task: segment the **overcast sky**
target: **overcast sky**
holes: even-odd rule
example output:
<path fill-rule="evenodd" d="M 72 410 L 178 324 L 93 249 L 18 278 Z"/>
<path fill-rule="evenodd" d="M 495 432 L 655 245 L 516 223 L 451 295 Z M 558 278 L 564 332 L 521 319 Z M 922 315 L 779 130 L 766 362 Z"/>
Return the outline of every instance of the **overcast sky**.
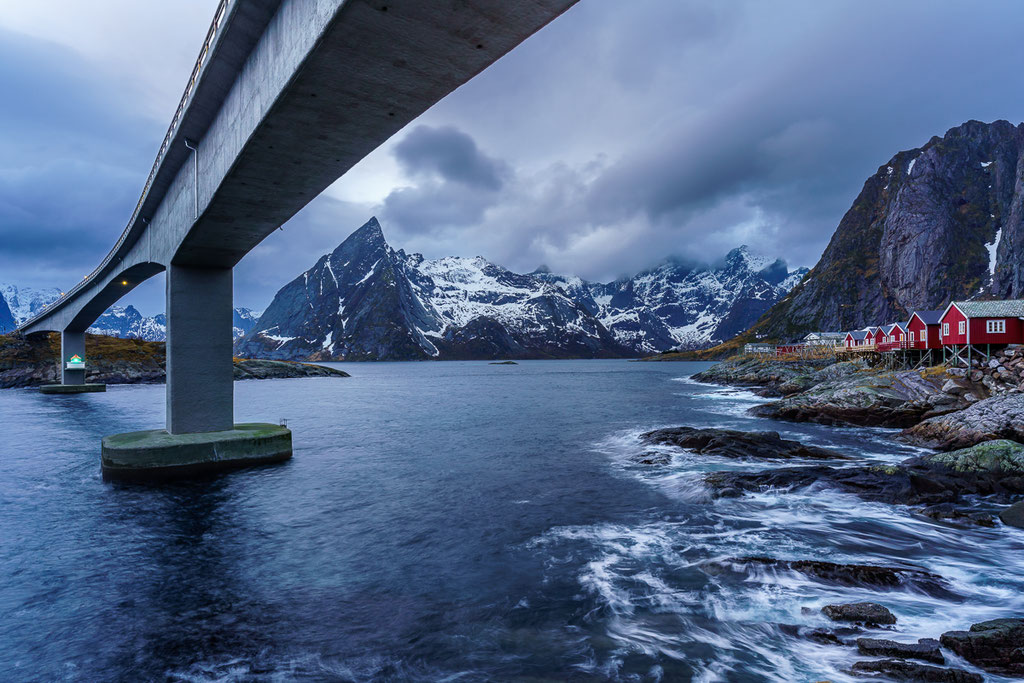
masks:
<path fill-rule="evenodd" d="M 750 1 L 582 0 L 578 5 L 389 140 L 244 259 L 236 269 L 235 304 L 263 309 L 278 289 L 373 215 L 378 215 L 390 244 L 431 257 L 480 255 L 519 272 L 546 264 L 554 270 L 603 281 L 654 265 L 670 255 L 712 262 L 740 243 L 795 265 L 813 265 L 866 178 L 899 150 L 913 148 L 967 119 L 1024 121 L 1023 57 L 1024 2 Z M 176 0 L 173 4 L 130 0 L 51 0 L 45 3 L 0 1 L 0 283 L 68 287 L 92 269 L 111 247 L 130 216 L 208 27 L 217 0 Z M 149 315 L 162 311 L 162 276 L 125 298 Z"/>

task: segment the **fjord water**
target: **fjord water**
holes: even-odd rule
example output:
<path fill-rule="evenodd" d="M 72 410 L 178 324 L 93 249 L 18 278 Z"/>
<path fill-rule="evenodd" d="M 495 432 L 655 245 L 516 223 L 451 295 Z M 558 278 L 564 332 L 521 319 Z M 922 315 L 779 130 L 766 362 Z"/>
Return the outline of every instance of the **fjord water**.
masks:
<path fill-rule="evenodd" d="M 896 638 L 911 641 L 986 619 L 1024 614 L 1024 533 L 1009 528 L 964 528 L 923 519 L 900 507 L 868 503 L 824 489 L 711 501 L 699 480 L 702 472 L 718 468 L 755 469 L 772 464 L 724 462 L 668 449 L 674 461 L 665 467 L 633 464 L 642 430 L 681 425 L 780 430 L 785 436 L 877 461 L 895 462 L 917 452 L 891 440 L 892 431 L 775 423 L 745 415 L 746 408 L 764 400 L 742 390 L 697 384 L 687 378 L 707 364 L 604 361 L 526 361 L 514 366 L 471 362 L 341 364 L 353 377 L 236 382 L 236 420 L 276 422 L 283 417 L 294 431 L 295 458 L 289 463 L 176 485 L 148 486 L 104 483 L 98 471 L 98 442 L 104 434 L 160 427 L 163 415 L 163 386 L 112 386 L 107 393 L 53 398 L 24 389 L 0 392 L 3 435 L 0 481 L 0 680 L 605 680 L 844 681 L 853 651 L 789 637 L 779 624 L 828 625 L 818 610 L 827 603 L 876 600 L 897 613 Z M 947 578 L 950 592 L 937 598 L 908 588 L 883 591 L 834 586 L 791 573 L 710 571 L 707 561 L 749 555 L 925 567 Z"/>

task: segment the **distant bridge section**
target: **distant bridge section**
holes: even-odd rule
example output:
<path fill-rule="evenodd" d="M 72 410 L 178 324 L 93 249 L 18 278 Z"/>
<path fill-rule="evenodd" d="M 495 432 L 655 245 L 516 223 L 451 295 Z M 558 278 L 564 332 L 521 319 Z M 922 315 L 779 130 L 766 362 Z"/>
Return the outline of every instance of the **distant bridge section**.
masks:
<path fill-rule="evenodd" d="M 84 332 L 107 308 L 142 281 L 167 270 L 168 361 L 167 428 L 172 434 L 230 429 L 233 422 L 231 348 L 232 268 L 241 258 L 365 156 L 422 113 L 574 4 L 574 0 L 222 0 L 186 89 L 133 214 L 114 247 L 95 270 L 57 301 L 18 328 L 23 332 L 62 331 L 65 356 L 84 353 Z M 64 383 L 84 382 L 84 371 L 67 370 Z"/>

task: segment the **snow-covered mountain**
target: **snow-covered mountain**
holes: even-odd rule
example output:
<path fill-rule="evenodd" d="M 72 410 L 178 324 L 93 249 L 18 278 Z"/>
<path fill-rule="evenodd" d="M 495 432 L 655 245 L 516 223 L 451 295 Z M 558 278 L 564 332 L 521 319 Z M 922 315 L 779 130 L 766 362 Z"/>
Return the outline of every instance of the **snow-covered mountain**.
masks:
<path fill-rule="evenodd" d="M 17 324 L 4 296 L 0 293 L 0 334 L 4 334 L 13 330 Z"/>
<path fill-rule="evenodd" d="M 61 296 L 61 290 L 57 288 L 43 288 L 19 287 L 13 284 L 0 284 L 0 294 L 6 300 L 15 320 L 19 324 L 41 311 L 44 307 Z"/>
<path fill-rule="evenodd" d="M 149 341 L 166 341 L 166 317 L 163 313 L 151 317 L 142 315 L 134 306 L 130 305 L 124 307 L 115 305 L 109 308 L 88 329 L 88 333 L 125 338 L 137 338 Z M 0 286 L 0 333 L 4 333 L 4 301 L 13 302 L 10 307 L 14 323 L 11 328 L 23 322 L 60 297 L 61 290 L 54 288 L 37 289 L 5 284 Z M 259 316 L 248 308 L 235 308 L 233 312 L 233 335 L 236 340 L 252 328 Z"/>
<path fill-rule="evenodd" d="M 150 317 L 144 316 L 131 305 L 125 307 L 111 306 L 87 331 L 91 333 L 124 338 L 135 338 L 151 341 L 166 341 L 167 323 L 165 313 Z M 239 339 L 253 327 L 258 317 L 249 308 L 234 308 L 233 313 L 233 339 Z"/>
<path fill-rule="evenodd" d="M 684 346 L 698 346 L 729 337 L 746 328 L 795 284 L 805 271 L 789 272 L 784 263 L 757 258 L 743 248 L 732 251 L 722 266 L 694 268 L 673 261 L 633 277 L 604 285 L 542 271 L 519 275 L 481 258 L 448 257 L 432 260 L 389 247 L 378 222 L 373 218 L 307 271 L 281 289 L 254 328 L 235 345 L 238 355 L 285 359 L 403 360 L 437 358 L 527 358 L 629 356 Z"/>
<path fill-rule="evenodd" d="M 728 253 L 723 264 L 714 267 L 694 266 L 671 260 L 653 269 L 608 284 L 588 283 L 577 278 L 567 278 L 543 272 L 534 273 L 540 278 L 559 285 L 582 302 L 621 343 L 639 352 L 647 353 L 676 348 L 696 348 L 729 339 L 747 328 L 794 287 L 807 272 L 806 268 L 789 271 L 784 261 L 769 259 L 751 254 L 745 245 Z"/>

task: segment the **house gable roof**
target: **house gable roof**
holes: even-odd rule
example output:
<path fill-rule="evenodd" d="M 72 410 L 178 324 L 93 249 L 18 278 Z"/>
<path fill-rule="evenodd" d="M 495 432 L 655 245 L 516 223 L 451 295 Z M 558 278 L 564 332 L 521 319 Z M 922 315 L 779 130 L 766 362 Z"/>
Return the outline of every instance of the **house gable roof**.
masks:
<path fill-rule="evenodd" d="M 1008 317 L 1024 317 L 1024 300 L 1002 300 L 998 301 L 956 301 L 949 304 L 958 308 L 967 318 Z"/>
<path fill-rule="evenodd" d="M 907 323 L 908 327 L 911 320 L 916 317 L 922 321 L 926 325 L 935 325 L 939 324 L 945 310 L 933 310 L 931 311 L 914 311 L 910 319 Z"/>

